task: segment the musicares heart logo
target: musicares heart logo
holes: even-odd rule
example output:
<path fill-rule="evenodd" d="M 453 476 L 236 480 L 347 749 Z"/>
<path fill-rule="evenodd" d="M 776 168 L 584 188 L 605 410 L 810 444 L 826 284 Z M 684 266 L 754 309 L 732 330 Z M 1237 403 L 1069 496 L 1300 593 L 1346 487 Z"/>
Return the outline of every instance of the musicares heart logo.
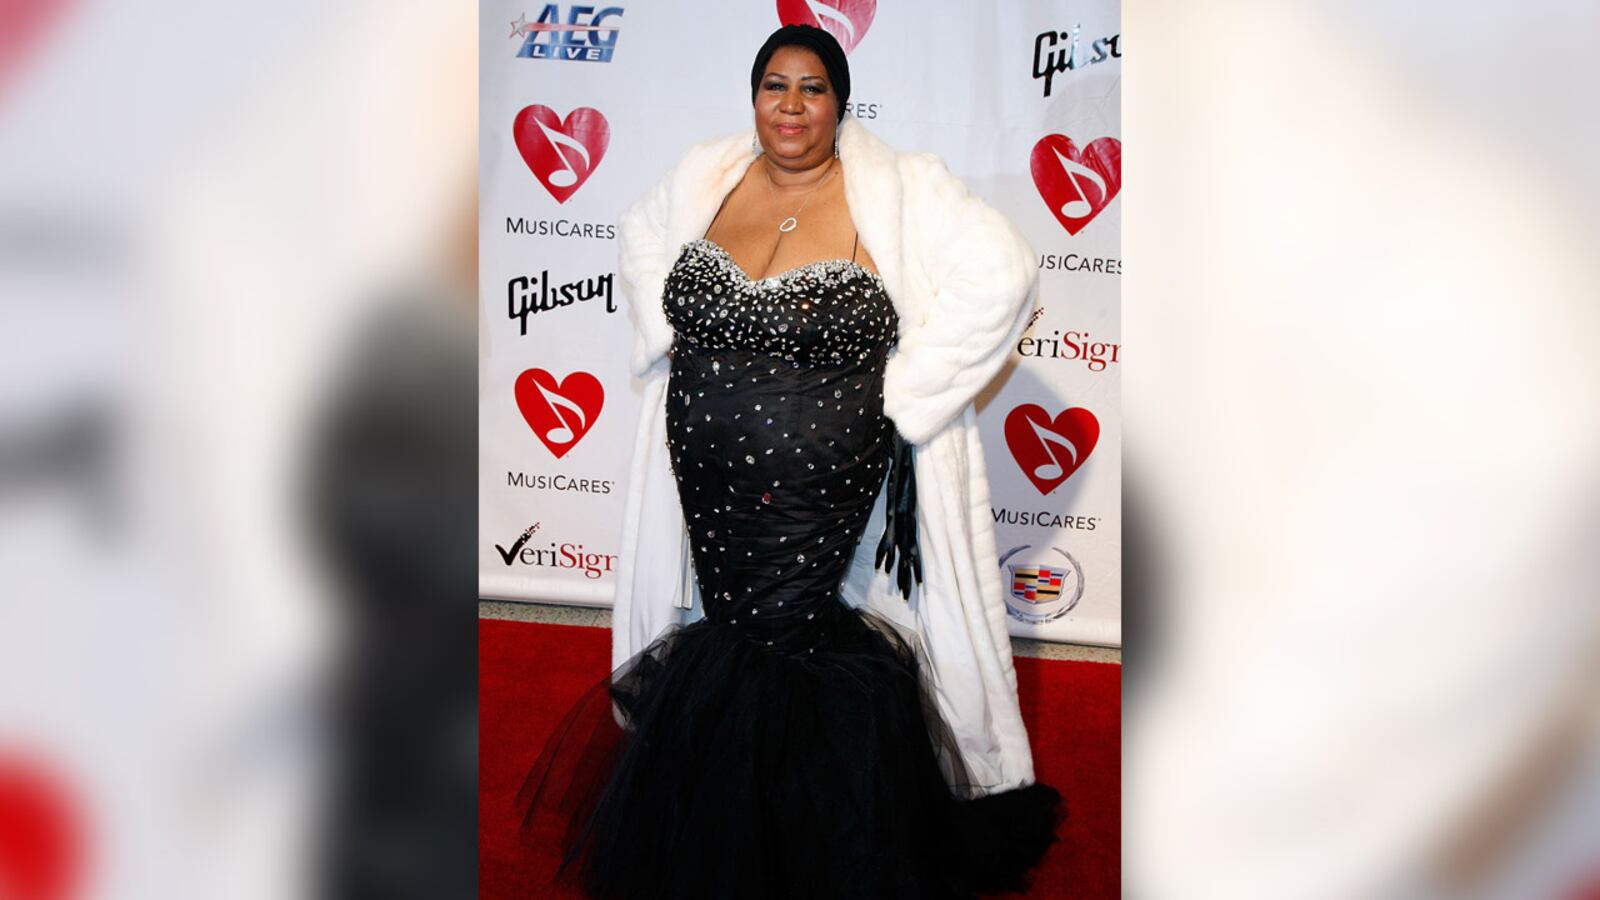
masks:
<path fill-rule="evenodd" d="M 1069 137 L 1058 134 L 1049 134 L 1039 140 L 1031 151 L 1030 168 L 1037 190 L 1060 224 L 1072 235 L 1076 235 L 1105 208 L 1120 190 L 1120 141 L 1110 137 L 1097 138 L 1080 150 Z"/>
<path fill-rule="evenodd" d="M 1046 409 L 1034 404 L 1024 404 L 1015 408 L 1007 415 L 1004 425 L 1004 435 L 1013 457 L 1023 472 L 1041 493 L 1047 495 L 1064 482 L 1089 458 L 1097 443 L 1100 432 L 1098 420 L 1089 410 L 1079 407 L 1068 408 L 1052 419 Z"/>
<path fill-rule="evenodd" d="M 603 114 L 593 108 L 581 107 L 572 111 L 564 121 L 550 108 L 540 105 L 531 105 L 518 112 L 513 125 L 513 136 L 522 157 L 535 176 L 558 203 L 563 203 L 583 185 L 601 161 L 609 143 L 609 125 Z"/>
<path fill-rule="evenodd" d="M 592 427 L 603 406 L 604 392 L 599 380 L 587 372 L 575 371 L 559 382 L 552 374 L 542 369 L 534 368 L 522 372 L 515 381 L 514 390 L 517 405 L 528 425 L 557 459 L 562 458 Z"/>
<path fill-rule="evenodd" d="M 808 25 L 821 28 L 833 35 L 848 55 L 865 35 L 875 16 L 876 0 L 777 0 L 777 11 L 782 25 Z"/>
<path fill-rule="evenodd" d="M 12 751 L 0 753 L 0 891 L 5 897 L 59 900 L 80 895 L 85 873 L 85 828 L 71 789 L 40 762 Z"/>
<path fill-rule="evenodd" d="M 0 5 L 0 99 L 4 97 L 13 80 L 31 60 L 34 49 L 41 46 L 58 17 L 72 4 L 64 0 L 11 0 Z"/>

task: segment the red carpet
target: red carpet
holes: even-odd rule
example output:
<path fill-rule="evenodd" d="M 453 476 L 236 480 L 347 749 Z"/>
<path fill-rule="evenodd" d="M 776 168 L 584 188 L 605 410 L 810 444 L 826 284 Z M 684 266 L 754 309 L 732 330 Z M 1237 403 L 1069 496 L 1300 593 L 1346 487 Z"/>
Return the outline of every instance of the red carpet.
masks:
<path fill-rule="evenodd" d="M 513 797 L 548 735 L 582 692 L 605 677 L 610 654 L 608 630 L 483 619 L 479 622 L 480 834 L 480 897 L 495 900 L 578 895 L 556 893 L 547 884 L 557 862 L 553 848 L 548 854 L 535 853 L 518 842 Z M 1031 896 L 1085 900 L 1120 896 L 1120 665 L 1017 658 L 1019 696 L 1033 745 L 1037 778 L 1058 788 L 1066 800 L 1068 814 L 1055 844 L 1035 872 Z"/>

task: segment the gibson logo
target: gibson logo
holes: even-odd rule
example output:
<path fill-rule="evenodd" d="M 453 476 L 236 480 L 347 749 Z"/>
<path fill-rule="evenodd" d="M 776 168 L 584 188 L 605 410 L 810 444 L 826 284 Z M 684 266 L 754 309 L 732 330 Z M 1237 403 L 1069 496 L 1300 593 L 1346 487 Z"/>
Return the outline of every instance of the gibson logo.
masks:
<path fill-rule="evenodd" d="M 539 276 L 517 276 L 510 279 L 507 286 L 508 317 L 519 321 L 521 335 L 527 335 L 528 316 L 598 298 L 604 298 L 607 314 L 616 312 L 612 290 L 613 274 L 576 280 L 565 284 L 553 284 L 548 271 L 544 270 Z"/>
<path fill-rule="evenodd" d="M 1058 73 L 1104 62 L 1109 59 L 1121 57 L 1119 45 L 1120 34 L 1100 38 L 1093 41 L 1084 53 L 1080 53 L 1080 25 L 1074 25 L 1070 32 L 1045 31 L 1036 36 L 1034 49 L 1032 74 L 1034 79 L 1044 78 L 1043 97 L 1051 96 L 1053 77 Z M 1067 46 L 1055 50 L 1062 41 L 1068 42 Z"/>

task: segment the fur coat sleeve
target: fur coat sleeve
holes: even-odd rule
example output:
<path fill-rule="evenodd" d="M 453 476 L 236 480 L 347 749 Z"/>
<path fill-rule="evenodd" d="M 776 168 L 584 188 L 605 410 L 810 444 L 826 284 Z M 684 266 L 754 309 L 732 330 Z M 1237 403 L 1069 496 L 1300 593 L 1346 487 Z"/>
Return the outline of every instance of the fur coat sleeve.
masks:
<path fill-rule="evenodd" d="M 848 116 L 839 133 L 846 202 L 862 243 L 877 266 L 900 320 L 900 334 L 885 373 L 884 410 L 914 448 L 923 579 L 907 602 L 871 561 L 883 520 L 876 512 L 840 590 L 847 602 L 866 607 L 897 624 L 920 649 L 941 712 L 958 740 L 971 793 L 993 792 L 1033 782 L 1032 759 L 1017 700 L 984 465 L 972 401 L 1000 369 L 1031 310 L 1037 275 L 1033 252 L 1014 225 L 968 190 L 935 155 L 897 153 Z M 716 210 L 755 158 L 749 131 L 696 145 L 622 216 L 619 232 L 619 276 L 636 331 L 630 367 L 643 383 L 643 405 L 626 501 L 613 621 L 613 665 L 621 665 L 673 624 L 686 624 L 702 614 L 665 444 L 666 353 L 673 337 L 661 303 L 664 279 L 685 242 L 702 237 Z"/>
<path fill-rule="evenodd" d="M 887 366 L 885 377 L 885 411 L 905 439 L 920 445 L 954 421 L 998 372 L 1030 315 L 1037 274 L 1033 251 L 1017 229 L 995 209 L 974 195 L 934 155 L 905 155 L 900 167 L 905 188 L 903 222 L 907 269 L 900 276 L 921 298 L 909 324 L 903 324 L 896 351 Z"/>

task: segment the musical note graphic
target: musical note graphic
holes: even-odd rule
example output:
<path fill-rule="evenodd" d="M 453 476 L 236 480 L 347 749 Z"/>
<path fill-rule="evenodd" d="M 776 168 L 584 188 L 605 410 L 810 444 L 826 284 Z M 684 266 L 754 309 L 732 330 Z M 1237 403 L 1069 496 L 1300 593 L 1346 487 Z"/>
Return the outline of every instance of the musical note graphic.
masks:
<path fill-rule="evenodd" d="M 549 441 L 560 444 L 575 441 L 578 435 L 570 425 L 566 416 L 562 415 L 563 409 L 576 417 L 578 427 L 586 429 L 587 421 L 580 406 L 558 393 L 554 393 L 539 384 L 537 380 L 530 381 L 546 402 L 556 414 L 557 418 L 563 424 L 549 430 L 546 435 Z"/>
<path fill-rule="evenodd" d="M 846 48 L 853 47 L 856 42 L 854 26 L 849 17 L 836 8 L 811 0 L 806 0 L 806 5 L 820 24 L 826 19 L 836 23 L 845 30 L 847 38 L 845 42 Z"/>
<path fill-rule="evenodd" d="M 1080 407 L 1070 407 L 1053 416 L 1046 409 L 1035 404 L 1026 403 L 1013 408 L 1005 417 L 1004 432 L 1006 444 L 1019 469 L 1042 495 L 1048 495 L 1079 470 L 1093 454 L 1100 438 L 1099 422 L 1090 410 Z"/>
<path fill-rule="evenodd" d="M 534 368 L 523 371 L 514 382 L 514 394 L 517 408 L 533 433 L 557 459 L 561 458 L 574 448 L 592 429 L 601 416 L 604 403 L 604 388 L 590 372 L 575 371 L 560 379 L 545 369 Z"/>
<path fill-rule="evenodd" d="M 1053 480 L 1063 477 L 1065 471 L 1055 453 L 1051 449 L 1052 443 L 1058 444 L 1066 449 L 1071 458 L 1070 463 L 1075 467 L 1078 459 L 1077 449 L 1070 440 L 1048 429 L 1042 428 L 1029 418 L 1027 423 L 1039 439 L 1051 461 L 1036 466 L 1033 471 L 1033 478 L 1045 481 Z"/>
<path fill-rule="evenodd" d="M 533 121 L 556 151 L 564 167 L 549 174 L 549 182 L 556 187 L 571 187 L 578 183 L 578 174 L 561 148 L 565 146 L 572 148 L 580 155 L 584 169 L 589 169 L 590 159 L 588 151 L 581 142 L 559 131 L 552 130 L 534 117 Z"/>
<path fill-rule="evenodd" d="M 1093 206 L 1078 179 L 1081 176 L 1087 177 L 1096 185 L 1101 196 L 1106 195 L 1106 185 L 1104 179 L 1093 170 L 1069 159 L 1062 154 L 1053 145 L 1050 148 L 1079 195 L 1079 199 L 1069 200 L 1060 207 L 1060 215 L 1070 218 L 1080 218 L 1090 215 L 1093 211 Z"/>

